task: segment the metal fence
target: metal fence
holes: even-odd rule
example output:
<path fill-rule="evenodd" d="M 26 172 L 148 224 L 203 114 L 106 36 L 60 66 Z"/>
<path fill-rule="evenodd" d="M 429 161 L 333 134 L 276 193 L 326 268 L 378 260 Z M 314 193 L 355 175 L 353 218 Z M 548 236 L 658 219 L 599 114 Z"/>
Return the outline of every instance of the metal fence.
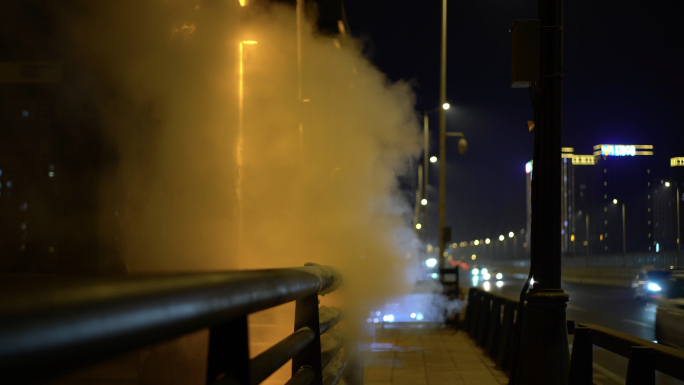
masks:
<path fill-rule="evenodd" d="M 513 363 L 513 339 L 519 304 L 516 300 L 473 287 L 469 289 L 464 328 L 479 346 L 483 347 L 485 351 L 502 370 L 510 371 Z"/>
<path fill-rule="evenodd" d="M 655 372 L 659 371 L 680 380 L 684 380 L 684 352 L 597 325 L 580 323 L 576 328 L 574 321 L 568 321 L 568 334 L 574 334 L 568 385 L 593 385 L 593 344 L 629 359 L 626 385 L 642 385 L 655 384 Z M 511 371 L 513 363 L 514 338 L 513 334 L 519 309 L 519 303 L 514 299 L 487 292 L 479 288 L 471 288 L 468 297 L 468 306 L 466 312 L 465 328 L 478 345 L 484 349 L 502 370 Z"/>
<path fill-rule="evenodd" d="M 65 284 L 44 282 L 38 286 L 5 292 L 0 301 L 0 382 L 15 384 L 39 383 L 104 360 L 201 329 L 209 328 L 209 343 L 206 372 L 207 384 L 258 384 L 291 359 L 293 376 L 287 384 L 335 385 L 347 365 L 323 379 L 323 370 L 338 352 L 339 347 L 321 355 L 320 336 L 337 323 L 340 316 L 321 324 L 319 320 L 318 296 L 334 290 L 339 284 L 341 278 L 332 269 L 321 266 L 308 266 L 300 268 L 111 279 Z M 250 361 L 248 341 L 248 314 L 283 304 L 296 300 L 294 326 L 295 332 Z"/>

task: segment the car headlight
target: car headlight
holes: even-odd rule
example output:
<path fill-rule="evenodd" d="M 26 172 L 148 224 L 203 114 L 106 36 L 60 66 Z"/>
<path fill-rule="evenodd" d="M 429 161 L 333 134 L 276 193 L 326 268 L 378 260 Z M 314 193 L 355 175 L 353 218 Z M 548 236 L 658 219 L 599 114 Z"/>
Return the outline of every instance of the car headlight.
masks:
<path fill-rule="evenodd" d="M 653 291 L 661 291 L 661 287 L 658 284 L 654 283 L 649 283 L 647 287 L 648 287 L 648 290 Z"/>
<path fill-rule="evenodd" d="M 480 269 L 474 268 L 472 271 L 472 275 L 478 275 L 480 271 L 478 270 Z"/>
<path fill-rule="evenodd" d="M 499 280 L 501 280 L 503 277 L 502 273 L 497 273 L 496 275 L 496 279 Z"/>

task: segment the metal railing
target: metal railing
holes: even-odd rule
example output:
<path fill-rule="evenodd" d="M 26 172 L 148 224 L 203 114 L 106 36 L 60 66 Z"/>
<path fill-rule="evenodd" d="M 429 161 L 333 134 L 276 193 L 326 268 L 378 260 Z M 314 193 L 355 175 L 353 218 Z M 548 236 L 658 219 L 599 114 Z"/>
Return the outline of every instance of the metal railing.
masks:
<path fill-rule="evenodd" d="M 519 305 L 518 301 L 507 297 L 485 291 L 479 288 L 470 288 L 468 295 L 468 305 L 466 309 L 466 315 L 464 328 L 479 346 L 483 347 L 486 352 L 503 371 L 510 371 L 513 361 L 513 339 Z"/>
<path fill-rule="evenodd" d="M 568 320 L 568 334 L 574 334 L 570 366 L 569 385 L 593 385 L 593 344 L 629 359 L 626 383 L 628 385 L 654 384 L 656 370 L 684 381 L 684 352 L 597 325 L 580 323 L 576 328 L 574 322 Z M 487 292 L 479 288 L 471 288 L 468 297 L 468 304 L 466 312 L 465 329 L 478 345 L 482 347 L 502 370 L 508 371 L 512 369 L 514 344 L 513 337 L 519 304 L 515 299 Z"/>
<path fill-rule="evenodd" d="M 292 358 L 292 377 L 288 384 L 336 385 L 346 365 L 333 374 L 323 379 L 323 370 L 340 348 L 321 354 L 320 336 L 340 320 L 340 315 L 321 324 L 319 320 L 318 296 L 334 290 L 340 284 L 340 277 L 332 269 L 317 265 L 299 268 L 110 279 L 67 284 L 43 283 L 33 288 L 5 292 L 0 298 L 0 382 L 16 384 L 37 383 L 157 343 L 209 327 L 209 343 L 206 373 L 207 384 L 258 384 Z M 248 339 L 248 314 L 283 304 L 296 300 L 294 326 L 295 332 L 250 361 Z"/>
<path fill-rule="evenodd" d="M 656 370 L 680 380 L 684 380 L 684 352 L 669 347 L 596 325 L 580 323 L 574 330 L 574 336 L 570 367 L 569 385 L 576 385 L 593 384 L 593 344 L 629 359 L 626 380 L 627 385 L 655 384 Z"/>

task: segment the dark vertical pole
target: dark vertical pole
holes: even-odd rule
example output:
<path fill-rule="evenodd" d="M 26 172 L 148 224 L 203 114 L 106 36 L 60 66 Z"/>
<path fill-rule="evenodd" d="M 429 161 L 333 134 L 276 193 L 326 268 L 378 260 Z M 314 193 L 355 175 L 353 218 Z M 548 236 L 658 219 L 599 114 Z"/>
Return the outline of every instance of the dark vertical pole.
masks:
<path fill-rule="evenodd" d="M 314 341 L 292 359 L 292 373 L 293 377 L 302 367 L 308 367 L 312 369 L 315 377 L 312 385 L 322 385 L 322 369 L 321 356 L 320 333 L 318 301 L 318 294 L 313 294 L 296 301 L 295 318 L 295 324 L 294 331 L 298 330 L 306 326 L 315 332 L 315 336 Z"/>
<path fill-rule="evenodd" d="M 250 385 L 250 365 L 248 335 L 247 315 L 242 315 L 221 325 L 215 326 L 210 329 L 209 340 L 209 349 L 207 361 L 207 366 L 206 383 L 211 384 L 224 378 L 235 380 L 235 383 L 243 385 Z"/>
<path fill-rule="evenodd" d="M 681 264 L 680 255 L 681 246 L 680 223 L 680 200 L 681 200 L 680 196 L 679 187 L 677 187 L 676 192 L 677 196 L 676 196 L 677 224 L 677 252 L 678 264 Z"/>
<path fill-rule="evenodd" d="M 525 336 L 520 371 L 520 384 L 567 384 L 569 369 L 569 353 L 566 318 L 566 303 L 569 299 L 561 287 L 561 179 L 562 166 L 561 149 L 562 125 L 563 29 L 563 0 L 538 0 L 538 8 L 541 25 L 540 79 L 535 90 L 535 100 L 536 104 L 535 119 L 534 175 L 532 181 L 532 243 L 531 272 L 535 281 L 534 288 L 524 297 L 527 301 L 523 336 Z"/>
<path fill-rule="evenodd" d="M 625 209 L 625 205 L 623 202 L 622 207 L 622 221 L 623 249 L 623 257 L 626 257 L 626 228 Z"/>

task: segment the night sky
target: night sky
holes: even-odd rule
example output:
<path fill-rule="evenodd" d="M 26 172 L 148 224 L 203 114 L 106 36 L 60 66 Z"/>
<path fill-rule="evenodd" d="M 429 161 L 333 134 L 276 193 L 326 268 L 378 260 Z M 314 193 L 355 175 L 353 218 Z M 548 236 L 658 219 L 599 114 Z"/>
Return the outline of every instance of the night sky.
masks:
<path fill-rule="evenodd" d="M 680 71 L 684 37 L 680 24 L 684 4 L 680 2 L 649 4 L 632 0 L 621 2 L 584 1 L 566 1 L 564 19 L 564 120 L 563 145 L 575 147 L 575 153 L 592 154 L 594 144 L 653 144 L 658 173 L 669 176 L 669 157 L 684 156 L 683 95 L 684 77 Z M 533 118 L 527 89 L 510 89 L 511 36 L 508 30 L 513 19 L 533 19 L 537 17 L 537 1 L 479 0 L 480 1 L 448 1 L 447 76 L 447 99 L 453 107 L 447 112 L 447 131 L 464 131 L 469 144 L 468 152 L 461 156 L 457 150 L 457 139 L 447 139 L 447 224 L 453 226 L 453 240 L 458 241 L 495 236 L 525 227 L 525 163 L 533 157 L 533 136 L 527 130 L 526 121 Z M 412 82 L 417 96 L 417 109 L 436 109 L 439 99 L 439 64 L 441 17 L 441 0 L 421 2 L 403 0 L 383 1 L 347 0 L 345 4 L 352 33 L 364 41 L 366 56 L 392 79 Z M 437 224 L 438 166 L 431 165 L 431 238 L 435 242 Z M 438 114 L 431 119 L 431 155 L 438 155 Z"/>

